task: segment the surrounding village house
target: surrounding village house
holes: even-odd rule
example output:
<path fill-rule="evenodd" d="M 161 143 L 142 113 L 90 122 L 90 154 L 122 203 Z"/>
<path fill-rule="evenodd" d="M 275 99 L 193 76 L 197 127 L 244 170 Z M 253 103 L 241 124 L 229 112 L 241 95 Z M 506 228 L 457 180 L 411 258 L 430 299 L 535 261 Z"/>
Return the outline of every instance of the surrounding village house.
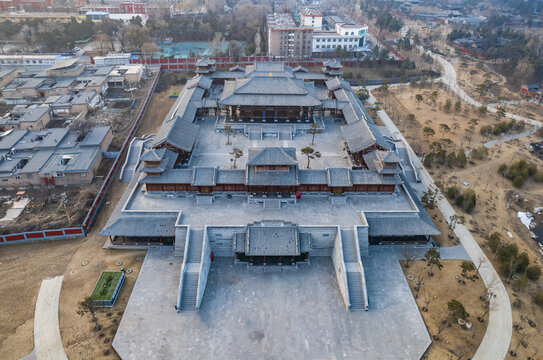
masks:
<path fill-rule="evenodd" d="M 23 72 L 15 78 L 10 70 L 5 72 L 10 79 L 5 79 L 7 84 L 2 88 L 2 100 L 7 104 L 41 104 L 45 98 L 57 95 L 65 95 L 94 91 L 98 94 L 105 97 L 109 88 L 121 89 L 127 87 L 131 87 L 140 82 L 143 76 L 144 70 L 143 65 L 88 66 L 77 62 L 77 58 L 72 58 L 55 64 L 46 70 L 33 69 Z"/>
<path fill-rule="evenodd" d="M 0 65 L 15 66 L 28 66 L 32 67 L 34 66 L 38 66 L 42 67 L 48 65 L 53 65 L 59 62 L 75 57 L 71 55 L 59 54 L 16 54 L 18 55 L 10 54 L 0 54 Z"/>
<path fill-rule="evenodd" d="M 50 67 L 46 72 L 46 76 L 51 77 L 75 77 L 80 75 L 85 69 L 85 65 L 77 62 L 79 59 L 75 57 L 55 64 Z"/>
<path fill-rule="evenodd" d="M 9 21 L 17 23 L 27 21 L 38 20 L 42 20 L 48 22 L 57 22 L 67 23 L 73 20 L 78 22 L 82 22 L 86 16 L 75 13 L 48 12 L 8 12 L 6 13 L 0 13 L 0 22 L 5 21 Z"/>
<path fill-rule="evenodd" d="M 94 90 L 92 91 L 86 91 L 75 94 L 67 94 L 59 96 L 57 100 L 51 105 L 51 113 L 58 117 L 66 117 L 72 115 L 77 115 L 97 108 L 101 103 L 101 96 Z"/>
<path fill-rule="evenodd" d="M 104 151 L 106 151 L 113 138 L 110 126 L 97 126 L 92 129 L 82 138 L 81 132 L 75 130 L 55 128 L 37 131 L 21 130 L 10 130 L 0 134 L 0 187 L 5 188 L 29 186 L 62 185 L 92 182 L 96 171 L 101 163 Z"/>
<path fill-rule="evenodd" d="M 14 129 L 29 130 L 37 130 L 44 129 L 51 120 L 50 113 L 49 114 L 50 109 L 48 105 L 32 105 L 28 106 L 22 105 L 17 105 L 9 112 L 0 118 L 0 131 L 5 131 Z"/>
<path fill-rule="evenodd" d="M 1 93 L 1 89 L 8 84 L 18 77 L 19 73 L 18 69 L 12 68 L 8 68 L 4 69 L 0 69 L 0 95 Z"/>

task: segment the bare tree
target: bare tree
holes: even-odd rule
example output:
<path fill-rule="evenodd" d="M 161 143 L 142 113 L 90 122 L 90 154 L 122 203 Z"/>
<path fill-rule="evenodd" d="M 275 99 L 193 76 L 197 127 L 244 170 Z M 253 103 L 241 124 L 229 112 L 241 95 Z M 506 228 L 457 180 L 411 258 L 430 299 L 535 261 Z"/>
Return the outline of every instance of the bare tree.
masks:
<path fill-rule="evenodd" d="M 236 160 L 243 156 L 243 152 L 242 150 L 238 148 L 234 148 L 230 154 L 234 157 L 230 159 L 233 163 L 233 167 L 235 170 L 236 166 Z"/>
<path fill-rule="evenodd" d="M 229 125 L 225 125 L 224 127 L 224 131 L 227 137 L 227 140 L 226 145 L 231 145 L 230 137 L 234 135 L 234 132 L 231 126 Z"/>
<path fill-rule="evenodd" d="M 318 134 L 322 133 L 322 130 L 320 129 L 318 129 L 318 125 L 317 124 L 313 122 L 311 125 L 310 130 L 309 128 L 308 133 L 312 135 L 312 138 L 311 145 L 314 145 L 315 135 Z"/>
<path fill-rule="evenodd" d="M 430 292 L 427 290 L 426 289 L 424 301 L 425 305 L 425 307 L 423 307 L 423 311 L 426 312 L 429 310 L 429 306 L 432 300 L 432 296 Z"/>
<path fill-rule="evenodd" d="M 488 315 L 492 312 L 497 308 L 497 305 L 495 300 L 496 296 L 490 289 L 486 293 L 486 297 L 487 297 L 483 305 L 482 304 L 483 311 L 482 315 L 477 319 L 481 322 L 484 322 L 487 315 Z"/>
<path fill-rule="evenodd" d="M 478 274 L 481 267 L 486 261 L 486 256 L 485 258 L 484 254 L 481 254 L 476 258 L 475 263 L 474 261 L 476 268 Z"/>
<path fill-rule="evenodd" d="M 415 299 L 418 299 L 419 293 L 421 289 L 422 285 L 423 287 L 424 285 L 423 281 L 425 277 L 425 273 L 424 270 L 418 270 L 416 274 L 416 281 L 414 289 L 415 289 Z"/>
<path fill-rule="evenodd" d="M 443 330 L 448 327 L 448 321 L 446 318 L 440 320 L 434 321 L 435 326 L 436 324 L 437 330 L 437 331 L 435 335 L 433 336 L 434 340 L 438 341 L 439 339 L 439 337 Z"/>
<path fill-rule="evenodd" d="M 409 268 L 409 263 L 420 257 L 421 253 L 422 252 L 418 249 L 412 246 L 406 246 L 401 250 L 401 254 L 406 262 L 405 264 L 405 268 Z"/>
<path fill-rule="evenodd" d="M 78 141 L 82 141 L 87 135 L 95 126 L 96 124 L 93 120 L 89 119 L 85 119 L 84 117 L 79 117 L 70 124 L 70 128 L 73 130 L 78 131 L 80 134 L 80 138 L 79 136 Z"/>
<path fill-rule="evenodd" d="M 96 313 L 98 309 L 98 308 L 95 304 L 94 300 L 90 297 L 86 297 L 84 300 L 79 303 L 79 306 L 77 312 L 80 316 L 82 316 L 87 313 L 90 315 L 95 325 L 95 331 L 99 331 L 101 328 L 96 317 Z"/>

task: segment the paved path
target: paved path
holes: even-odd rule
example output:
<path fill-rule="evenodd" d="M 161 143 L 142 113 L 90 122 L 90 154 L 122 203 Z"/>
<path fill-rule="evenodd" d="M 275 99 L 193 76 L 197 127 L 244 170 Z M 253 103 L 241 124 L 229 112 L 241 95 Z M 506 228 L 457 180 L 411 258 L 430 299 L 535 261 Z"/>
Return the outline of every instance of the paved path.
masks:
<path fill-rule="evenodd" d="M 136 137 L 131 141 L 125 161 L 120 173 L 120 182 L 129 182 L 133 176 L 139 164 L 139 160 L 143 152 L 145 143 L 154 137 L 154 135 L 149 136 L 145 136 L 138 138 Z"/>
<path fill-rule="evenodd" d="M 460 240 L 465 250 L 474 263 L 478 264 L 482 260 L 483 262 L 480 268 L 480 275 L 486 287 L 496 295 L 495 300 L 495 310 L 489 314 L 489 321 L 486 333 L 472 360 L 500 359 L 504 359 L 507 354 L 511 340 L 512 332 L 512 314 L 510 302 L 506 289 L 494 268 L 465 225 L 457 225 L 454 231 Z M 415 167 L 420 170 L 419 175 L 423 184 L 428 188 L 437 189 L 432 178 L 426 170 L 408 143 L 384 110 L 379 110 L 377 113 L 389 131 L 394 137 L 403 141 L 413 162 Z M 447 221 L 455 212 L 445 197 L 440 193 L 437 198 L 437 205 L 440 210 Z M 373 104 L 376 100 L 370 92 L 370 97 L 369 102 Z M 451 67 L 453 66 L 447 62 Z"/>
<path fill-rule="evenodd" d="M 34 347 L 33 353 L 36 360 L 66 360 L 68 359 L 64 350 L 61 338 L 59 326 L 59 318 L 58 314 L 60 293 L 63 280 L 63 275 L 57 277 L 43 280 L 41 285 L 36 304 L 34 319 Z"/>
<path fill-rule="evenodd" d="M 456 72 L 452 64 L 445 59 L 441 56 L 432 52 L 427 50 L 426 52 L 433 58 L 440 63 L 444 71 L 444 75 L 438 80 L 448 85 L 450 89 L 466 102 L 474 106 L 479 107 L 484 105 L 477 101 L 476 101 L 464 92 L 458 85 L 456 79 Z M 543 123 L 530 119 L 510 113 L 506 113 L 506 117 L 519 121 L 521 120 L 533 126 L 539 127 L 543 126 Z M 491 104 L 487 106 L 488 112 L 497 113 L 497 107 L 493 106 L 496 104 Z"/>

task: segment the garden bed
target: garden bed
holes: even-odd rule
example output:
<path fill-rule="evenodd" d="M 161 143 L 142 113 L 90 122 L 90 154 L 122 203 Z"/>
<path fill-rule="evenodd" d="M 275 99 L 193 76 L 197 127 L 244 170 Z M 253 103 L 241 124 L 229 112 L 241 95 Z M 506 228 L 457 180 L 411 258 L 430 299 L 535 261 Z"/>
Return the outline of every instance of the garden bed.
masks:
<path fill-rule="evenodd" d="M 123 271 L 104 271 L 101 275 L 96 284 L 91 295 L 92 300 L 93 298 L 95 306 L 108 307 L 112 307 L 115 303 L 117 297 L 121 287 L 124 281 L 125 275 Z"/>

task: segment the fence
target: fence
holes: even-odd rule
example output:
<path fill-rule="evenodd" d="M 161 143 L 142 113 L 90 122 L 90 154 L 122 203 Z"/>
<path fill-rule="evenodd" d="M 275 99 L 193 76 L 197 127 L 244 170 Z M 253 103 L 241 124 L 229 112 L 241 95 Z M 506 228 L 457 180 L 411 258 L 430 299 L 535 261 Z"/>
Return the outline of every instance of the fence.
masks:
<path fill-rule="evenodd" d="M 151 97 L 154 92 L 160 76 L 160 70 L 154 80 L 137 117 L 115 161 L 99 191 L 81 226 L 67 228 L 47 230 L 32 231 L 14 234 L 0 235 L 0 244 L 42 240 L 70 238 L 83 236 L 87 234 L 95 220 L 105 200 L 105 196 L 110 187 L 116 173 L 119 167 L 122 158 L 126 152 L 132 138 L 135 134 L 148 107 Z"/>
<path fill-rule="evenodd" d="M 105 200 L 106 194 L 109 189 L 118 170 L 122 159 L 126 152 L 132 139 L 135 134 L 148 107 L 151 97 L 154 92 L 160 76 L 160 70 L 155 78 L 137 117 L 124 143 L 109 172 L 84 220 L 82 226 L 86 234 L 94 222 Z"/>
<path fill-rule="evenodd" d="M 253 64 L 256 61 L 271 61 L 284 62 L 285 65 L 294 67 L 296 66 L 315 67 L 322 66 L 329 59 L 310 58 L 288 59 L 265 56 L 256 56 L 246 57 L 239 57 L 239 61 L 235 61 L 234 57 L 220 57 L 214 58 L 218 67 L 232 67 L 236 65 L 244 66 Z M 129 59 L 131 64 L 139 64 L 144 63 L 148 65 L 153 65 L 160 66 L 162 70 L 180 70 L 187 71 L 196 69 L 196 62 L 201 59 L 196 57 L 190 58 L 171 58 L 149 59 L 142 59 L 137 57 Z M 369 64 L 373 63 L 382 64 L 397 64 L 404 60 L 403 57 L 399 60 L 367 61 L 359 61 L 355 59 L 343 59 L 341 61 L 344 66 L 356 66 L 365 63 Z"/>
<path fill-rule="evenodd" d="M 16 234 L 0 235 L 0 244 L 40 240 L 65 238 L 78 237 L 85 235 L 84 229 L 81 225 L 80 227 L 65 228 L 61 229 L 46 230 L 34 231 Z"/>

